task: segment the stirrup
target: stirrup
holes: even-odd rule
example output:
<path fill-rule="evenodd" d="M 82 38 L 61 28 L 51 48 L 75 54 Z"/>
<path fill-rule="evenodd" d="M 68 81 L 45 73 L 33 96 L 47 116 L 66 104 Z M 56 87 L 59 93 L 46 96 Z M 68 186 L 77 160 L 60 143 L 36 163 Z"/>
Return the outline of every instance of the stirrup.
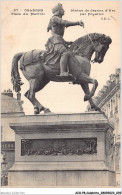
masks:
<path fill-rule="evenodd" d="M 59 76 L 62 77 L 73 77 L 73 75 L 67 72 L 63 72 L 62 74 L 61 72 Z"/>
<path fill-rule="evenodd" d="M 59 81 L 64 82 L 68 82 L 72 81 L 73 83 L 74 79 L 74 76 L 73 75 L 68 73 L 67 75 L 63 75 L 59 74 L 61 75 L 56 75 L 56 77 Z"/>

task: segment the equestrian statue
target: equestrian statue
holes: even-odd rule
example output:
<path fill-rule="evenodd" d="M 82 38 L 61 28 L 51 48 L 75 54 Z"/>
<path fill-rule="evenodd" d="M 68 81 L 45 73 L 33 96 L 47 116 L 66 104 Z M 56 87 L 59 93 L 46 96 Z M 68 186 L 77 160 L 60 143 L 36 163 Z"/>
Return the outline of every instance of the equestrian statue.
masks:
<path fill-rule="evenodd" d="M 95 53 L 95 57 L 93 62 L 98 63 L 102 63 L 104 59 L 106 53 L 112 41 L 110 37 L 103 34 L 97 33 L 91 33 L 84 36 L 80 38 L 73 42 L 66 42 L 63 38 L 65 28 L 73 26 L 79 25 L 85 29 L 83 21 L 73 22 L 61 19 L 64 14 L 64 10 L 61 4 L 57 4 L 52 10 L 53 15 L 50 20 L 47 28 L 47 32 L 51 31 L 52 35 L 48 40 L 45 45 L 46 49 L 45 51 L 39 50 L 34 50 L 27 52 L 19 53 L 15 54 L 12 61 L 11 80 L 13 85 L 13 89 L 17 92 L 20 92 L 22 83 L 18 69 L 18 61 L 20 61 L 20 68 L 22 72 L 25 77 L 29 82 L 30 86 L 29 90 L 25 94 L 25 98 L 26 96 L 34 106 L 34 113 L 38 114 L 42 111 L 46 112 L 50 112 L 50 110 L 42 105 L 40 103 L 35 97 L 35 93 L 39 91 L 45 87 L 50 81 L 61 82 L 71 82 L 74 84 L 80 84 L 85 94 L 84 101 L 89 101 L 91 108 L 96 111 L 101 109 L 96 106 L 92 99 L 96 90 L 98 84 L 97 80 L 90 77 L 91 64 L 90 64 L 93 53 Z M 90 91 L 89 87 L 89 83 L 93 85 L 91 91 Z"/>

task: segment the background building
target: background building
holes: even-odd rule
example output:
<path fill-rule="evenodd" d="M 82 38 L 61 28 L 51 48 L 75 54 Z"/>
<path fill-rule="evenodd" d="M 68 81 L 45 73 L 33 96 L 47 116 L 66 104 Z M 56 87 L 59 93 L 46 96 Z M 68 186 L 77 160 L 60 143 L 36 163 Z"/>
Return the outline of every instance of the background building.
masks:
<path fill-rule="evenodd" d="M 115 72 L 115 74 L 111 74 L 110 76 L 110 80 L 108 80 L 101 90 L 100 90 L 98 94 L 93 100 L 97 106 L 101 108 L 101 109 L 105 114 L 108 118 L 110 122 L 114 127 L 115 140 L 115 163 L 116 177 L 117 185 L 120 185 L 120 68 L 117 68 Z M 88 104 L 88 109 L 89 111 L 90 107 Z"/>
<path fill-rule="evenodd" d="M 21 101 L 21 94 L 19 93 L 17 93 L 17 98 L 14 98 L 13 95 L 12 91 L 10 89 L 6 91 L 4 91 L 1 95 L 1 153 L 2 151 L 1 160 L 2 172 L 1 176 L 2 180 L 1 184 L 3 185 L 7 185 L 7 170 L 12 167 L 13 163 L 14 163 L 15 153 L 15 136 L 14 131 L 10 128 L 9 124 L 17 120 L 17 117 L 20 117 L 24 115 L 23 109 L 22 107 L 23 101 Z"/>

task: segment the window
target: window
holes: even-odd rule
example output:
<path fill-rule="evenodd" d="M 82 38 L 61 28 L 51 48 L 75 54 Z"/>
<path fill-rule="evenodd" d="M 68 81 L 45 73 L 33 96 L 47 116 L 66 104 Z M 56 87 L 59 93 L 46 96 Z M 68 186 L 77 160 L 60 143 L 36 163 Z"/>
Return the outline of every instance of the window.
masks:
<path fill-rule="evenodd" d="M 1 141 L 3 141 L 3 127 L 1 125 Z"/>

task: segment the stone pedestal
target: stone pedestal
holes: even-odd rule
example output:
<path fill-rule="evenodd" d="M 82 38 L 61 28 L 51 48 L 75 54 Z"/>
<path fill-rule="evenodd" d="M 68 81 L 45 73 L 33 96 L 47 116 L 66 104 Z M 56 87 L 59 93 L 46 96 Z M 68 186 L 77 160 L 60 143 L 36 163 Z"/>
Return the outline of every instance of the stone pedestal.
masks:
<path fill-rule="evenodd" d="M 113 129 L 104 115 L 98 112 L 85 112 L 87 113 L 75 114 L 49 114 L 29 116 L 20 117 L 15 123 L 10 124 L 10 126 L 15 132 L 15 163 L 13 167 L 9 170 L 8 178 L 8 186 L 19 187 L 85 187 L 100 187 L 115 186 L 115 174 L 114 170 L 113 157 Z"/>

